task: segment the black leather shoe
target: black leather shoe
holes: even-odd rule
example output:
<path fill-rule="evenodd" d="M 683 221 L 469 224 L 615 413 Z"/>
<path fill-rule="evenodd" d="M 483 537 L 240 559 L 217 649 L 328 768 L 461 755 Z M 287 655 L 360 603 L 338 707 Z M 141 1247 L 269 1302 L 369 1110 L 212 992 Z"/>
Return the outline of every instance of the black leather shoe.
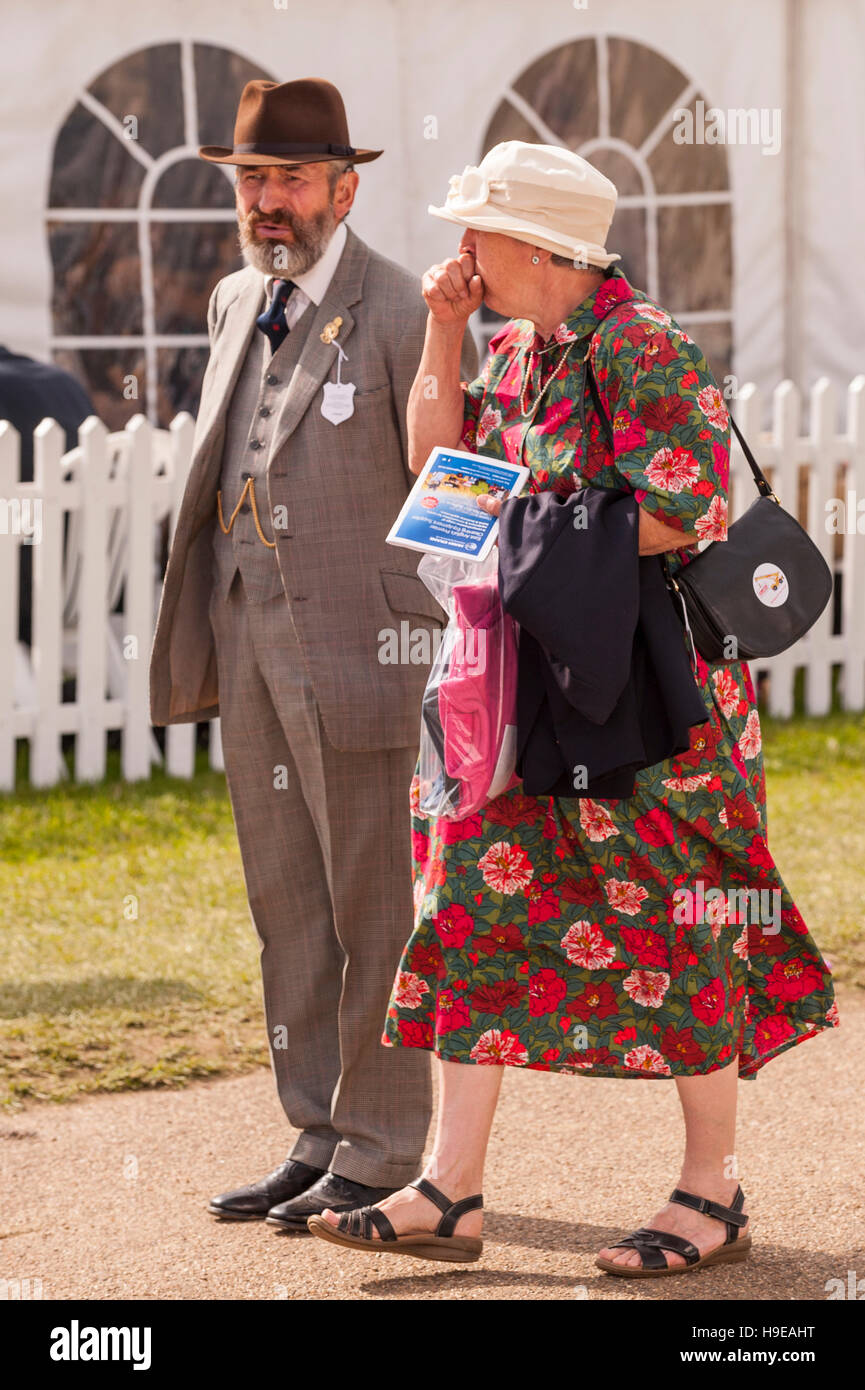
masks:
<path fill-rule="evenodd" d="M 296 1198 L 325 1175 L 325 1171 L 289 1158 L 273 1172 L 257 1182 L 217 1196 L 210 1201 L 208 1211 L 216 1217 L 229 1220 L 264 1220 L 274 1205 Z"/>
<path fill-rule="evenodd" d="M 312 1215 L 319 1215 L 328 1207 L 339 1213 L 379 1202 L 400 1189 L 391 1187 L 372 1187 L 352 1181 L 328 1171 L 303 1193 L 273 1207 L 267 1214 L 267 1223 L 286 1230 L 307 1232 L 307 1218 Z"/>

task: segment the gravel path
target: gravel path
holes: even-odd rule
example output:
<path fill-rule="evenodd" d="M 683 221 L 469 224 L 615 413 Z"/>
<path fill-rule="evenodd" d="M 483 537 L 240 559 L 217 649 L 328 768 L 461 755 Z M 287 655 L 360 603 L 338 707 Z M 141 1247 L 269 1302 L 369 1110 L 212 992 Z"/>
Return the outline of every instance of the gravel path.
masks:
<path fill-rule="evenodd" d="M 0 1231 L 0 1279 L 40 1279 L 45 1299 L 384 1299 L 825 1300 L 827 1279 L 865 1276 L 863 1166 L 865 1123 L 861 1079 L 865 1048 L 865 995 L 839 990 L 841 1026 L 786 1053 L 740 1089 L 739 1168 L 752 1216 L 756 1252 L 747 1264 L 651 1283 L 626 1283 L 603 1275 L 592 1266 L 596 1249 L 649 1219 L 673 1187 L 681 1145 L 681 1120 L 672 1083 L 578 1078 L 510 1070 L 505 1079 L 487 1169 L 485 1251 L 480 1264 L 468 1270 L 441 1268 L 403 1257 L 347 1255 L 309 1236 L 284 1236 L 261 1224 L 218 1224 L 204 1211 L 208 1196 L 269 1171 L 286 1154 L 289 1138 L 267 1071 L 172 1091 L 99 1096 L 64 1106 L 34 1105 L 0 1122 L 3 1210 Z"/>

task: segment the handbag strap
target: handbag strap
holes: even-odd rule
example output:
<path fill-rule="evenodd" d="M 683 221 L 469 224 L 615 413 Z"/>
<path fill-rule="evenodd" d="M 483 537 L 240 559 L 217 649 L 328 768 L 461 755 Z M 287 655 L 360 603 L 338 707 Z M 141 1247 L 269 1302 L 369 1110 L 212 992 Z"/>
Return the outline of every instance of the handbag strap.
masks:
<path fill-rule="evenodd" d="M 597 383 L 590 365 L 590 357 L 591 347 L 599 330 L 600 325 L 606 317 L 623 303 L 633 303 L 632 298 L 616 300 L 599 320 L 591 335 L 582 361 L 583 371 L 580 389 L 579 414 L 581 430 L 581 440 L 587 450 L 586 416 L 586 384 L 589 389 L 595 409 L 599 417 L 602 428 L 610 448 L 614 453 L 614 436 L 612 426 L 602 401 Z"/>
<path fill-rule="evenodd" d="M 604 432 L 611 449 L 614 450 L 614 440 L 612 427 L 601 399 L 599 390 L 589 363 L 589 350 L 583 360 L 585 373 L 584 384 L 580 397 L 580 419 L 583 439 L 585 436 L 585 381 L 587 381 L 590 393 Z M 693 657 L 695 674 L 698 669 L 698 657 L 688 618 L 686 605 L 669 565 L 667 552 L 662 552 L 660 558 L 666 586 L 673 599 L 677 598 L 682 610 L 682 620 L 689 639 Z"/>
<path fill-rule="evenodd" d="M 601 426 L 611 450 L 614 451 L 614 438 L 612 426 L 601 399 L 599 389 L 589 362 L 589 349 L 583 360 L 583 380 L 581 384 L 579 414 L 581 429 L 581 438 L 587 442 L 585 413 L 586 409 L 586 393 L 585 388 L 587 383 L 592 398 L 593 404 L 601 422 Z"/>
<path fill-rule="evenodd" d="M 732 416 L 728 411 L 731 426 L 737 438 L 745 458 L 750 468 L 756 485 L 761 496 L 768 497 L 778 503 L 778 499 L 775 495 L 770 484 L 761 470 L 743 435 Z"/>

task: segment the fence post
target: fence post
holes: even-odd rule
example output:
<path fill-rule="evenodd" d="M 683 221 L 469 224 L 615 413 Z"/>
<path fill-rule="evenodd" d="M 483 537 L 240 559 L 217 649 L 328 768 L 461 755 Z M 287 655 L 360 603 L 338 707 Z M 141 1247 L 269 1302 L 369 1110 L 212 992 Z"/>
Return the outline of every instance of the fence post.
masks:
<path fill-rule="evenodd" d="M 108 517 L 108 432 L 104 422 L 90 416 L 80 429 L 79 500 L 81 511 L 82 560 L 77 622 L 76 699 L 78 718 L 76 741 L 75 776 L 78 782 L 97 781 L 105 776 L 106 753 L 106 726 L 105 717 L 108 627 L 107 521 Z M 130 518 L 130 530 L 137 519 Z"/>
<path fill-rule="evenodd" d="M 210 721 L 209 728 L 210 732 L 209 743 L 209 765 L 212 770 L 224 772 L 225 768 L 221 734 L 221 722 L 219 717 Z"/>
<path fill-rule="evenodd" d="M 125 432 L 129 438 L 126 479 L 127 537 L 127 567 L 125 583 L 123 653 L 126 677 L 122 750 L 122 777 L 130 782 L 149 777 L 151 764 L 149 709 L 149 658 L 153 629 L 154 575 L 154 434 L 152 426 L 144 415 L 138 414 L 127 423 Z M 133 655 L 127 651 L 127 643 L 135 644 Z"/>
<path fill-rule="evenodd" d="M 848 504 L 851 492 L 855 511 L 852 523 L 854 534 L 849 533 L 850 517 L 846 517 L 848 529 L 844 549 L 842 603 L 842 626 L 845 656 L 842 691 L 844 709 L 858 711 L 865 709 L 865 612 L 862 607 L 865 590 L 865 536 L 859 529 L 859 522 L 865 527 L 865 509 L 859 514 L 857 504 L 865 503 L 865 375 L 859 375 L 851 382 L 848 393 L 847 430 L 846 443 L 849 449 L 849 468 L 847 474 Z"/>
<path fill-rule="evenodd" d="M 173 542 L 179 511 L 190 469 L 194 434 L 194 421 L 188 413 L 182 412 L 170 424 L 173 491 L 170 516 L 170 542 Z M 194 772 L 197 724 L 192 724 L 167 725 L 165 747 L 165 771 L 172 776 L 190 778 Z"/>
<path fill-rule="evenodd" d="M 832 570 L 834 566 L 832 538 L 827 529 L 824 501 L 834 495 L 838 444 L 836 431 L 837 398 L 833 383 L 825 377 L 817 381 L 810 394 L 810 435 L 812 458 L 808 481 L 808 510 L 805 528 Z M 803 640 L 803 650 L 806 660 L 805 710 L 810 715 L 818 716 L 830 712 L 832 695 L 832 647 L 833 603 L 831 599 L 814 626 Z"/>
<path fill-rule="evenodd" d="M 9 421 L 0 421 L 0 504 L 5 506 L 4 522 L 6 526 L 5 533 L 0 535 L 0 593 L 3 597 L 0 607 L 0 791 L 13 791 L 15 786 L 16 750 L 14 715 L 19 609 L 19 539 L 15 536 L 12 519 L 15 514 L 13 499 L 17 494 L 20 470 L 20 440 L 17 432 Z"/>
<path fill-rule="evenodd" d="M 800 394 L 792 381 L 785 380 L 776 387 L 773 396 L 773 417 L 772 438 L 775 454 L 775 464 L 773 472 L 773 488 L 783 506 L 795 516 L 797 508 L 797 475 L 800 411 Z M 781 718 L 789 718 L 793 714 L 795 665 L 792 652 L 789 650 L 771 659 L 768 707 L 771 714 Z M 767 554 L 765 558 L 769 562 L 773 557 Z"/>
<path fill-rule="evenodd" d="M 32 662 L 36 699 L 36 713 L 30 749 L 30 782 L 35 788 L 56 785 L 62 762 L 59 731 L 59 715 L 62 692 L 61 681 L 62 607 L 61 584 L 61 563 L 63 539 L 63 510 L 61 461 L 65 446 L 65 433 L 56 421 L 44 418 L 34 431 L 34 496 L 42 502 L 42 540 L 34 547 L 33 566 Z"/>

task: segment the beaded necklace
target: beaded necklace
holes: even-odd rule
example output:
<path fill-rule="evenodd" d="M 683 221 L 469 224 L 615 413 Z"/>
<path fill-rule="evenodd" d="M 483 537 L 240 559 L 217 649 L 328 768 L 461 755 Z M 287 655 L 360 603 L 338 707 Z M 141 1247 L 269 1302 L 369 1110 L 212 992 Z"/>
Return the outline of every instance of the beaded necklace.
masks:
<path fill-rule="evenodd" d="M 572 339 L 566 343 L 562 352 L 539 395 L 534 403 L 528 423 L 531 424 L 552 382 L 556 377 L 567 356 L 577 339 Z M 529 412 L 526 396 L 528 387 L 532 382 L 533 371 L 530 366 L 528 371 L 524 370 L 519 400 L 522 414 L 524 418 Z M 531 361 L 534 353 L 531 349 L 527 358 L 527 366 Z M 539 354 L 547 349 L 540 349 Z"/>

